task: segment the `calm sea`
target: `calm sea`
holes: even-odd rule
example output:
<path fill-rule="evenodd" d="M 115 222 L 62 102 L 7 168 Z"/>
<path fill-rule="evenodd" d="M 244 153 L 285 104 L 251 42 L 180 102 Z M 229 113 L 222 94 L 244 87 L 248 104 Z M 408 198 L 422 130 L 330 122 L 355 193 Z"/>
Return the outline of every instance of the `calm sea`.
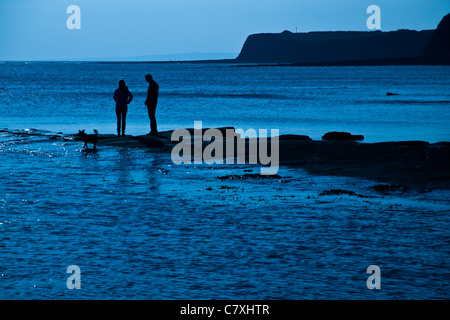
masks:
<path fill-rule="evenodd" d="M 328 131 L 347 131 L 365 136 L 365 141 L 422 140 L 430 142 L 450 141 L 450 66 L 328 67 L 246 67 L 223 64 L 206 64 L 184 63 L 169 64 L 81 63 L 5 62 L 0 65 L 0 106 L 2 113 L 0 126 L 10 129 L 35 128 L 67 133 L 71 133 L 83 128 L 89 131 L 96 129 L 103 133 L 115 133 L 115 105 L 112 97 L 120 79 L 124 79 L 135 98 L 129 107 L 127 133 L 136 135 L 146 133 L 149 129 L 147 112 L 144 104 L 147 86 L 144 76 L 149 72 L 160 85 L 160 98 L 157 114 L 161 130 L 193 126 L 194 121 L 203 121 L 204 127 L 231 126 L 238 128 L 279 129 L 281 134 L 289 133 L 306 134 L 317 140 Z M 386 96 L 388 92 L 400 94 L 395 96 Z"/>
<path fill-rule="evenodd" d="M 277 128 L 282 133 L 306 134 L 318 139 L 327 131 L 342 130 L 365 135 L 367 141 L 404 140 L 449 141 L 449 67 L 357 67 L 347 68 L 247 67 L 217 64 L 8 63 L 0 64 L 0 107 L 2 111 L 0 129 L 0 299 L 450 299 L 450 255 L 450 192 L 446 190 L 416 190 L 382 195 L 373 189 L 377 182 L 345 177 L 312 176 L 300 169 L 280 167 L 278 179 L 227 180 L 223 176 L 259 173 L 259 168 L 246 165 L 190 165 L 175 166 L 168 155 L 133 148 L 99 147 L 97 152 L 84 151 L 80 142 L 53 139 L 54 132 L 73 133 L 80 129 L 115 133 L 115 116 L 112 95 L 119 79 L 125 79 L 135 98 L 129 108 L 128 134 L 145 134 L 149 129 L 144 103 L 146 90 L 145 73 L 152 73 L 162 89 L 157 114 L 161 130 L 193 126 L 194 121 L 202 120 L 204 127 L 231 126 L 238 128 Z M 368 290 L 366 283 L 369 265 L 378 265 L 381 271 L 381 289 Z M 81 289 L 67 289 L 68 266 L 77 265 L 81 272 Z M 327 194 L 330 189 L 341 189 L 355 192 L 344 195 Z M 399 96 L 385 96 L 388 91 Z"/>

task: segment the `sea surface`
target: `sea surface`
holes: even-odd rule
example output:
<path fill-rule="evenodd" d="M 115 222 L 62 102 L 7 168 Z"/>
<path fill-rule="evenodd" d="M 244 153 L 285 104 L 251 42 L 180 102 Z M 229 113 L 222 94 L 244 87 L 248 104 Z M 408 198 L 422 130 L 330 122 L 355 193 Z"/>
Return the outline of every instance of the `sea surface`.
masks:
<path fill-rule="evenodd" d="M 364 135 L 366 142 L 403 140 L 450 141 L 450 67 L 265 67 L 191 63 L 82 63 L 0 62 L 0 176 L 0 299 L 450 299 L 450 190 L 410 189 L 381 193 L 374 188 L 379 182 L 339 176 L 313 176 L 299 168 L 281 167 L 276 178 L 258 178 L 259 167 L 251 165 L 173 165 L 169 155 L 145 149 L 102 146 L 96 151 L 84 150 L 81 142 L 57 138 L 83 129 L 115 134 L 115 116 L 112 95 L 120 79 L 124 79 L 135 97 L 129 108 L 127 134 L 147 134 L 149 126 L 144 103 L 146 90 L 145 74 L 151 73 L 160 85 L 160 99 L 157 111 L 160 131 L 193 126 L 195 121 L 203 121 L 203 127 L 230 126 L 246 129 L 279 129 L 281 133 L 307 134 L 317 140 L 327 131 L 341 130 Z M 378 265 L 381 271 L 381 289 L 367 289 L 369 265 Z M 81 289 L 69 289 L 67 267 L 77 265 L 81 272 Z M 346 190 L 341 195 L 329 190 Z M 400 94 L 387 97 L 387 91 Z"/>
<path fill-rule="evenodd" d="M 365 135 L 365 142 L 409 140 L 422 140 L 430 142 L 450 141 L 450 66 L 325 67 L 261 67 L 224 64 L 180 63 L 149 63 L 29 62 L 0 62 L 0 107 L 2 111 L 0 127 L 11 129 L 33 128 L 68 133 L 83 129 L 87 132 L 97 129 L 101 133 L 116 133 L 114 93 L 120 79 L 124 79 L 135 98 L 129 106 L 127 133 L 134 135 L 146 133 L 150 130 L 146 107 L 144 103 L 148 84 L 143 77 L 150 72 L 160 86 L 160 97 L 157 112 L 160 130 L 193 127 L 195 121 L 202 121 L 204 127 L 232 126 L 244 129 L 279 129 L 281 134 L 305 134 L 314 139 L 319 139 L 328 131 L 344 131 Z M 399 95 L 387 96 L 388 92 Z"/>

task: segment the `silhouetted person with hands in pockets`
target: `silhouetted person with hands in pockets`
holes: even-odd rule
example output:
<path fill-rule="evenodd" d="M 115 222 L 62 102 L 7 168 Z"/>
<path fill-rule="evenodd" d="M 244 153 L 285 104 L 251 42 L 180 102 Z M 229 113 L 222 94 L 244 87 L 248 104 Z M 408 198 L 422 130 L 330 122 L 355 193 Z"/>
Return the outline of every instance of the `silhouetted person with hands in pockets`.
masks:
<path fill-rule="evenodd" d="M 126 123 L 126 116 L 128 107 L 127 107 L 129 103 L 133 100 L 133 97 L 126 85 L 124 80 L 119 80 L 119 87 L 114 93 L 114 99 L 116 103 L 117 128 L 117 135 L 120 136 L 121 131 L 123 136 L 125 135 Z"/>
<path fill-rule="evenodd" d="M 152 76 L 148 73 L 145 77 L 145 78 L 149 84 L 149 86 L 147 92 L 147 98 L 145 102 L 145 104 L 147 107 L 149 117 L 150 121 L 150 126 L 151 130 L 149 134 L 148 135 L 154 136 L 158 136 L 156 117 L 155 117 L 157 102 L 158 100 L 159 88 L 158 84 L 154 81 Z"/>

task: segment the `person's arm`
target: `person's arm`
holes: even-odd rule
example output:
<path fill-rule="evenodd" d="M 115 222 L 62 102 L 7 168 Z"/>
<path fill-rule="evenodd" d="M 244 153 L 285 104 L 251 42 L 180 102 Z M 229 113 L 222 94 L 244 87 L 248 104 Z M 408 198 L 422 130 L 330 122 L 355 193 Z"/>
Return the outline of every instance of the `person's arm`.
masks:
<path fill-rule="evenodd" d="M 118 102 L 117 101 L 117 89 L 114 93 L 114 101 Z"/>
<path fill-rule="evenodd" d="M 148 87 L 147 94 L 147 98 L 144 104 L 148 106 L 149 94 L 149 89 Z"/>
<path fill-rule="evenodd" d="M 127 104 L 131 103 L 131 102 L 133 99 L 133 94 L 132 96 L 131 92 L 128 91 L 128 99 Z"/>

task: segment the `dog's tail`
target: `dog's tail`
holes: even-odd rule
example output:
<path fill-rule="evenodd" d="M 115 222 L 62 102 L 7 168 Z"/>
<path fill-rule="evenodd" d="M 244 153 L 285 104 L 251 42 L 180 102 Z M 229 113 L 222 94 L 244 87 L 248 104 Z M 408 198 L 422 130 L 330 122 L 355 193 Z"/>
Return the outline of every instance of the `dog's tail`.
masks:
<path fill-rule="evenodd" d="M 98 134 L 98 132 L 95 128 L 94 131 L 97 136 Z"/>

